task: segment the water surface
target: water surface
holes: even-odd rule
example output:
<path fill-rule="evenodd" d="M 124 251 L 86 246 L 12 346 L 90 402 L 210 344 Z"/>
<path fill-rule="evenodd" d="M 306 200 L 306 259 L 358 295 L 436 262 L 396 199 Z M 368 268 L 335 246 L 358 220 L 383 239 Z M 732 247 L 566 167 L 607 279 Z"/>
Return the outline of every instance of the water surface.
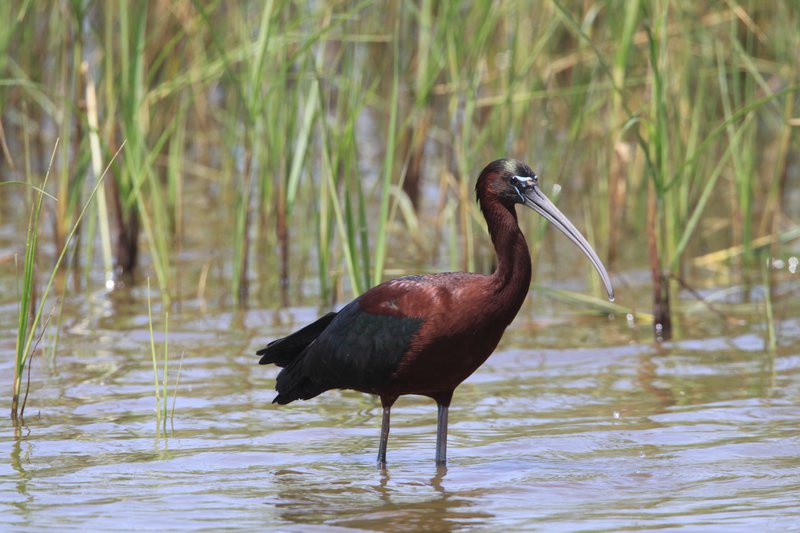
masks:
<path fill-rule="evenodd" d="M 523 312 L 494 356 L 456 392 L 450 415 L 449 464 L 445 470 L 434 467 L 436 405 L 424 398 L 404 397 L 394 406 L 387 469 L 375 467 L 380 419 L 379 401 L 355 392 L 329 392 L 313 400 L 280 407 L 270 404 L 276 368 L 257 366 L 253 352 L 264 342 L 316 317 L 317 310 L 308 308 L 230 314 L 188 302 L 170 315 L 170 375 L 177 373 L 179 354 L 184 353 L 174 414 L 164 435 L 157 430 L 144 289 L 122 293 L 100 293 L 67 302 L 58 354 L 38 353 L 33 363 L 31 395 L 24 426 L 3 425 L 0 495 L 0 526 L 19 530 L 62 529 L 269 528 L 288 531 L 629 530 L 680 529 L 695 531 L 791 530 L 800 528 L 800 433 L 797 428 L 800 410 L 800 319 L 786 318 L 779 322 L 780 340 L 776 353 L 764 350 L 764 327 L 754 320 L 704 337 L 700 326 L 687 322 L 685 340 L 659 345 L 650 342 L 648 327 L 633 327 L 622 318 Z M 15 306 L 7 304 L 0 315 L 5 331 L 12 327 Z M 13 337 L 3 336 L 0 351 L 13 352 Z M 530 309 L 548 308 L 545 298 L 536 297 Z M 11 362 L 2 360 L 3 375 L 11 376 Z"/>

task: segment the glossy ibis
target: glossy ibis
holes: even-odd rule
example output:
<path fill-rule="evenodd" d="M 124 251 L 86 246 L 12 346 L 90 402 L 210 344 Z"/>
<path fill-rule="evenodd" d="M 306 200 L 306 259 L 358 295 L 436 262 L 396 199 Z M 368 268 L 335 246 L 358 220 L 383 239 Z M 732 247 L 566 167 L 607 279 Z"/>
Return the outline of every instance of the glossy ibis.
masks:
<path fill-rule="evenodd" d="M 326 315 L 289 336 L 274 341 L 258 352 L 261 364 L 275 364 L 284 369 L 277 375 L 275 403 L 283 405 L 298 400 L 306 400 L 332 389 L 351 389 L 380 396 L 383 412 L 378 462 L 385 465 L 390 421 L 390 409 L 400 395 L 414 394 L 430 397 L 438 403 L 436 464 L 445 464 L 448 410 L 455 388 L 481 366 L 493 351 L 520 308 L 528 292 L 531 278 L 531 260 L 526 241 L 517 223 L 516 204 L 525 205 L 542 215 L 576 244 L 588 257 L 601 276 L 609 297 L 613 300 L 613 289 L 603 264 L 586 240 L 573 225 L 542 193 L 536 176 L 529 166 L 519 161 L 502 159 L 491 163 L 481 172 L 476 185 L 477 198 L 497 254 L 497 267 L 491 275 L 458 272 L 407 276 L 385 282 L 369 290 L 338 311 Z"/>

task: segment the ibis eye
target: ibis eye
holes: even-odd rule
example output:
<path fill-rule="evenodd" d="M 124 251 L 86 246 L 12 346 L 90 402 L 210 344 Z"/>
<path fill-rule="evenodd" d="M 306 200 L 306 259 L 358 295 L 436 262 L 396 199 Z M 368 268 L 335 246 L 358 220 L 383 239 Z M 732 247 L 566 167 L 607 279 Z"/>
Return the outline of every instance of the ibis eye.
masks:
<path fill-rule="evenodd" d="M 531 177 L 517 176 L 512 176 L 510 180 L 511 184 L 518 189 L 525 190 L 531 187 L 537 183 L 537 178 L 535 175 Z"/>
<path fill-rule="evenodd" d="M 525 182 L 522 180 L 526 179 L 518 176 L 512 176 L 510 179 L 510 183 L 514 189 L 521 203 L 525 203 L 525 199 L 521 191 L 525 190 L 527 188 Z"/>

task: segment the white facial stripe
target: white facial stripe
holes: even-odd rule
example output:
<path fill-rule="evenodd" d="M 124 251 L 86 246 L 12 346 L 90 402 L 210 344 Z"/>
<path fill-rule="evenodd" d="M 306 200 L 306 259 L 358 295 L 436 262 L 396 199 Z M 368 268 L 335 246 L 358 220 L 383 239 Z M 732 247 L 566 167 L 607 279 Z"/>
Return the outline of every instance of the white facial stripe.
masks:
<path fill-rule="evenodd" d="M 534 177 L 512 176 L 515 178 L 526 188 L 530 187 L 531 186 L 535 183 L 535 177 Z"/>
<path fill-rule="evenodd" d="M 526 203 L 526 199 L 522 191 L 527 191 L 535 188 L 537 181 L 535 174 L 531 177 L 514 175 L 511 178 L 511 183 L 518 195 L 522 204 Z"/>

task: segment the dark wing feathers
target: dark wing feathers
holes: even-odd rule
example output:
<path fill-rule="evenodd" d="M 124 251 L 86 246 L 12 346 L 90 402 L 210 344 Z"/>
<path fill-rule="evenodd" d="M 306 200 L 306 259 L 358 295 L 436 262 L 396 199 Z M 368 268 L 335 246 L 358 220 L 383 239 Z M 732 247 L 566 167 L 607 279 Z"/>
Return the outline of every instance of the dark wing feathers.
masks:
<path fill-rule="evenodd" d="M 340 311 L 340 317 L 319 337 L 314 345 L 303 358 L 304 372 L 314 380 L 331 388 L 370 388 L 382 386 L 397 367 L 403 355 L 407 352 L 412 339 L 420 327 L 422 320 L 406 317 L 372 313 L 363 309 L 357 299 Z"/>
<path fill-rule="evenodd" d="M 255 353 L 261 357 L 259 364 L 275 364 L 280 367 L 285 367 L 297 358 L 322 332 L 331 322 L 336 316 L 337 312 L 331 312 L 322 317 L 292 334 L 271 342 L 264 348 Z"/>
<path fill-rule="evenodd" d="M 358 299 L 345 306 L 321 331 L 315 330 L 317 337 L 309 340 L 302 353 L 288 364 L 278 375 L 276 389 L 279 394 L 273 401 L 281 405 L 299 399 L 309 399 L 329 389 L 347 388 L 365 391 L 375 390 L 387 383 L 423 322 L 421 318 L 409 318 L 403 316 L 371 313 L 361 308 Z M 291 339 L 312 326 L 309 326 L 285 339 Z"/>

